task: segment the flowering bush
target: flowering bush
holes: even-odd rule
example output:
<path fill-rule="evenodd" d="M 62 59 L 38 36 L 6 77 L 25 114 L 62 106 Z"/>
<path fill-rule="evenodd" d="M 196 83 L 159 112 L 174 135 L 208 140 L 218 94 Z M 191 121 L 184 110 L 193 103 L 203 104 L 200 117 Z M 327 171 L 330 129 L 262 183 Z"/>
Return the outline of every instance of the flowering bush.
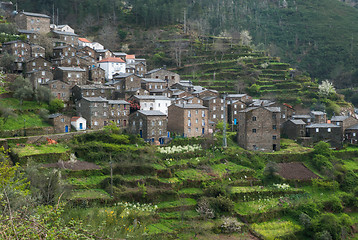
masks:
<path fill-rule="evenodd" d="M 150 215 L 155 213 L 158 207 L 156 206 L 158 205 L 146 204 L 135 203 L 123 202 L 119 202 L 114 205 L 117 206 L 124 208 L 124 209 L 121 214 L 121 218 L 126 217 L 130 215 Z"/>
<path fill-rule="evenodd" d="M 273 186 L 279 189 L 288 190 L 286 189 L 290 188 L 289 184 L 282 183 L 284 184 L 273 184 Z"/>
<path fill-rule="evenodd" d="M 193 152 L 202 149 L 200 145 L 196 144 L 192 145 L 180 146 L 175 146 L 169 147 L 171 146 L 158 148 L 158 152 L 165 154 L 181 153 L 186 152 Z"/>
<path fill-rule="evenodd" d="M 243 224 L 237 221 L 237 219 L 232 217 L 225 217 L 221 220 L 223 221 L 221 225 L 220 224 L 220 229 L 222 233 L 230 233 L 241 232 L 242 226 Z"/>

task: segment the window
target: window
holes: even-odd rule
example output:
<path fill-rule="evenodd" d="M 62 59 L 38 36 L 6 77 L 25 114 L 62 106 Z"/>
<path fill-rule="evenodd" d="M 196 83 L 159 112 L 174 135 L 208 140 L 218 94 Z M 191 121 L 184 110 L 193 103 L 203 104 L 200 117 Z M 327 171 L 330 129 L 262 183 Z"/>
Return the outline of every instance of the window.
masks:
<path fill-rule="evenodd" d="M 139 123 L 140 127 L 142 127 L 143 123 L 143 121 L 141 119 Z"/>
<path fill-rule="evenodd" d="M 107 104 L 105 103 L 104 102 L 103 107 L 107 107 Z"/>
<path fill-rule="evenodd" d="M 33 61 L 32 66 L 36 66 L 36 62 L 34 62 Z"/>
<path fill-rule="evenodd" d="M 356 135 L 356 133 L 353 133 L 353 137 L 357 136 Z"/>
<path fill-rule="evenodd" d="M 92 93 L 91 93 L 93 97 L 95 94 L 93 91 Z"/>
<path fill-rule="evenodd" d="M 188 133 L 192 132 L 191 131 L 191 128 L 188 128 Z"/>
<path fill-rule="evenodd" d="M 117 112 L 117 116 L 120 116 L 120 112 L 118 110 Z"/>
<path fill-rule="evenodd" d="M 158 107 L 160 107 L 160 103 L 158 103 Z"/>
<path fill-rule="evenodd" d="M 195 122 L 198 123 L 198 119 L 196 119 Z"/>
<path fill-rule="evenodd" d="M 327 131 L 330 132 L 331 132 L 331 128 L 328 128 Z"/>
<path fill-rule="evenodd" d="M 221 119 L 225 118 L 224 117 L 223 113 L 222 115 L 221 113 Z"/>
<path fill-rule="evenodd" d="M 45 71 L 42 71 L 42 76 L 45 76 Z"/>
<path fill-rule="evenodd" d="M 339 126 L 340 124 L 340 122 L 338 122 L 335 124 Z"/>
<path fill-rule="evenodd" d="M 94 116 L 97 116 L 97 112 L 94 112 Z"/>
<path fill-rule="evenodd" d="M 151 121 L 152 126 L 155 126 L 155 121 Z"/>
<path fill-rule="evenodd" d="M 81 103 L 78 103 L 78 107 L 81 107 Z"/>
<path fill-rule="evenodd" d="M 159 130 L 159 135 L 162 135 L 162 130 Z"/>
<path fill-rule="evenodd" d="M 320 132 L 319 131 L 319 128 L 316 128 L 316 133 Z"/>
<path fill-rule="evenodd" d="M 162 126 L 162 121 L 160 119 L 158 122 L 159 127 L 160 126 Z"/>
<path fill-rule="evenodd" d="M 272 137 L 273 140 L 276 140 L 277 138 L 276 134 L 275 136 L 274 134 Z"/>
<path fill-rule="evenodd" d="M 97 107 L 97 103 L 94 103 L 94 107 Z"/>
<path fill-rule="evenodd" d="M 191 117 L 191 112 L 192 111 L 188 110 L 188 117 Z"/>
<path fill-rule="evenodd" d="M 47 64 L 48 63 L 44 62 L 44 66 L 47 66 Z"/>
<path fill-rule="evenodd" d="M 224 110 L 222 105 L 221 110 L 222 112 Z"/>
<path fill-rule="evenodd" d="M 225 100 L 221 99 L 221 103 L 225 102 L 223 101 Z"/>
<path fill-rule="evenodd" d="M 72 56 L 75 56 L 75 54 L 76 53 L 72 52 Z"/>
<path fill-rule="evenodd" d="M 189 118 L 188 122 L 188 126 L 191 126 L 191 120 Z"/>
<path fill-rule="evenodd" d="M 105 112 L 104 111 L 103 116 L 107 116 L 107 112 Z"/>
<path fill-rule="evenodd" d="M 94 125 L 97 126 L 98 124 L 97 120 L 96 122 L 95 120 Z"/>
<path fill-rule="evenodd" d="M 216 114 L 213 114 L 213 119 L 216 119 Z"/>
<path fill-rule="evenodd" d="M 153 129 L 152 131 L 152 136 L 156 135 L 155 134 L 155 131 Z"/>
<path fill-rule="evenodd" d="M 234 111 L 234 114 L 237 114 L 237 111 Z"/>
<path fill-rule="evenodd" d="M 258 149 L 256 145 L 253 145 L 253 150 L 257 150 Z"/>
<path fill-rule="evenodd" d="M 76 74 L 76 78 L 80 78 L 80 74 Z"/>
<path fill-rule="evenodd" d="M 71 77 L 71 73 L 68 73 L 68 77 Z"/>
<path fill-rule="evenodd" d="M 131 76 L 130 81 L 133 82 L 133 77 L 132 78 Z"/>
<path fill-rule="evenodd" d="M 256 121 L 257 120 L 255 115 L 254 117 L 253 115 L 252 120 L 252 121 Z"/>
<path fill-rule="evenodd" d="M 202 126 L 205 126 L 205 120 L 202 120 Z"/>
<path fill-rule="evenodd" d="M 126 112 L 124 110 L 123 115 L 126 116 Z"/>
<path fill-rule="evenodd" d="M 215 105 L 214 107 L 213 105 L 213 111 L 217 110 L 216 109 Z"/>
<path fill-rule="evenodd" d="M 152 89 L 152 85 L 149 85 L 149 89 Z"/>
<path fill-rule="evenodd" d="M 202 113 L 202 117 L 205 117 L 205 111 L 203 109 Z"/>
<path fill-rule="evenodd" d="M 256 129 L 252 129 L 252 133 L 256 133 Z"/>
<path fill-rule="evenodd" d="M 53 89 L 56 89 L 56 85 L 54 83 L 52 86 Z"/>
<path fill-rule="evenodd" d="M 272 114 L 272 119 L 276 119 L 276 114 Z"/>
<path fill-rule="evenodd" d="M 216 99 L 213 99 L 213 103 L 216 103 Z"/>
<path fill-rule="evenodd" d="M 274 125 L 272 126 L 273 130 L 276 130 L 278 128 L 276 127 L 278 126 Z"/>
<path fill-rule="evenodd" d="M 133 126 L 135 126 L 135 121 L 133 121 Z"/>
<path fill-rule="evenodd" d="M 61 118 L 61 122 L 64 122 L 64 118 Z"/>
<path fill-rule="evenodd" d="M 197 133 L 199 131 L 197 127 L 196 130 Z"/>
<path fill-rule="evenodd" d="M 199 98 L 198 101 L 199 104 L 201 102 Z"/>

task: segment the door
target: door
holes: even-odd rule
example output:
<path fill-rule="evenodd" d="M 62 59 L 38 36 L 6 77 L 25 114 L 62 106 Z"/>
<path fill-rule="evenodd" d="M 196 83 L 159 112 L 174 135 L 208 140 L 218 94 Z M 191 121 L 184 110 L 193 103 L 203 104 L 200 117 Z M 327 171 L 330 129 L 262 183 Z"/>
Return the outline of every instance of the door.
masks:
<path fill-rule="evenodd" d="M 65 131 L 66 133 L 69 132 L 69 128 L 67 124 L 65 127 Z"/>
<path fill-rule="evenodd" d="M 237 119 L 235 117 L 234 121 L 234 125 L 237 125 Z"/>
<path fill-rule="evenodd" d="M 143 132 L 144 131 L 140 130 L 140 137 L 143 138 Z"/>
<path fill-rule="evenodd" d="M 273 144 L 273 151 L 276 151 L 277 147 L 277 145 L 275 144 Z"/>
<path fill-rule="evenodd" d="M 61 98 L 61 94 L 59 92 L 57 95 L 58 100 L 59 99 Z"/>
<path fill-rule="evenodd" d="M 79 129 L 82 130 L 83 128 L 83 123 L 80 123 L 79 125 Z"/>
<path fill-rule="evenodd" d="M 205 132 L 205 128 L 202 128 L 202 134 L 206 133 Z"/>

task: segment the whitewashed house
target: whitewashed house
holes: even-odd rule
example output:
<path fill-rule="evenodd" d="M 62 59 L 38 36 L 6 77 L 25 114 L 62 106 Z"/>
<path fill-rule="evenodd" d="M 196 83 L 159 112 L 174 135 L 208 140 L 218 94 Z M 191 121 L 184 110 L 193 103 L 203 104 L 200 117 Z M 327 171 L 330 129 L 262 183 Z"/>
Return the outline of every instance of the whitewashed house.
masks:
<path fill-rule="evenodd" d="M 168 108 L 171 104 L 172 102 L 170 98 L 164 96 L 144 95 L 135 95 L 130 98 L 139 104 L 141 110 L 150 110 L 159 111 L 167 115 L 168 113 Z"/>
<path fill-rule="evenodd" d="M 85 38 L 78 38 L 78 46 L 81 48 L 83 48 L 87 46 L 92 48 L 92 42 Z"/>
<path fill-rule="evenodd" d="M 51 24 L 50 27 L 51 30 L 66 32 L 75 33 L 74 29 L 72 28 L 68 25 L 59 25 Z"/>
<path fill-rule="evenodd" d="M 71 124 L 76 130 L 77 131 L 87 130 L 86 129 L 86 119 L 82 117 L 72 117 L 71 120 Z"/>
<path fill-rule="evenodd" d="M 92 42 L 90 47 L 95 50 L 104 50 L 104 46 L 101 44 L 97 42 Z"/>
<path fill-rule="evenodd" d="M 126 69 L 126 63 L 120 58 L 111 57 L 103 59 L 102 60 L 98 62 L 99 67 L 104 70 L 105 70 L 105 78 L 107 81 L 113 79 L 113 75 L 120 73 L 125 73 Z"/>

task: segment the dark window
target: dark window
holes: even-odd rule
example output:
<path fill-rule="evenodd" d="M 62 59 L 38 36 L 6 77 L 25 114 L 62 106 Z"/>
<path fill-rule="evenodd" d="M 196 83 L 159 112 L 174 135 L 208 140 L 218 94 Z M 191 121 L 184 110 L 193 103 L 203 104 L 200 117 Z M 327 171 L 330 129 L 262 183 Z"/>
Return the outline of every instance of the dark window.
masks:
<path fill-rule="evenodd" d="M 276 127 L 278 126 L 274 125 L 272 126 L 273 130 L 276 130 L 278 128 Z"/>
<path fill-rule="evenodd" d="M 276 140 L 277 138 L 276 134 L 275 136 L 274 134 L 272 137 L 273 140 Z"/>
<path fill-rule="evenodd" d="M 274 119 L 276 119 L 276 114 L 273 114 L 272 117 Z"/>
<path fill-rule="evenodd" d="M 252 121 L 256 121 L 256 116 L 253 116 L 252 119 Z"/>
<path fill-rule="evenodd" d="M 256 129 L 252 129 L 252 133 L 256 133 Z"/>

